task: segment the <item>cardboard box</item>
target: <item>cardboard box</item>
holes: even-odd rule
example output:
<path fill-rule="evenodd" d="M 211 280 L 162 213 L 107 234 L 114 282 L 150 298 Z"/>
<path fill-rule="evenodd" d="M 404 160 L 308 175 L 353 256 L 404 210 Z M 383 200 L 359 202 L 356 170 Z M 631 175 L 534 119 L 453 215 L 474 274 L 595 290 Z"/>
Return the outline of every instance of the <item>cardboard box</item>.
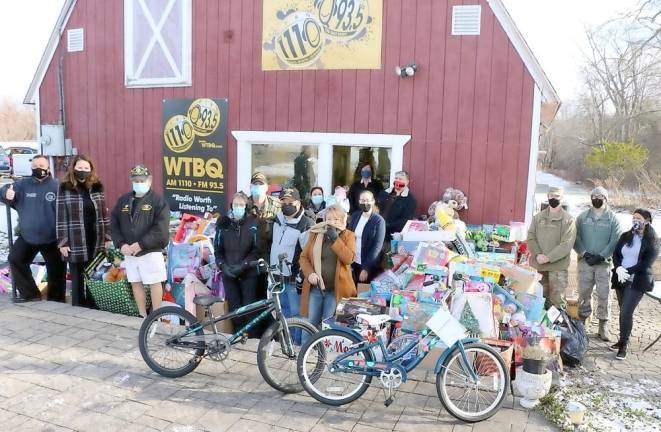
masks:
<path fill-rule="evenodd" d="M 229 307 L 227 302 L 220 302 L 213 304 L 210 308 L 214 317 L 218 317 L 229 313 Z M 233 331 L 233 326 L 231 320 L 225 320 L 216 323 L 216 327 L 219 332 L 231 334 Z M 206 315 L 206 308 L 196 304 L 196 315 L 197 319 L 201 321 L 207 318 Z M 211 332 L 213 327 L 209 326 L 204 329 L 208 332 Z"/>

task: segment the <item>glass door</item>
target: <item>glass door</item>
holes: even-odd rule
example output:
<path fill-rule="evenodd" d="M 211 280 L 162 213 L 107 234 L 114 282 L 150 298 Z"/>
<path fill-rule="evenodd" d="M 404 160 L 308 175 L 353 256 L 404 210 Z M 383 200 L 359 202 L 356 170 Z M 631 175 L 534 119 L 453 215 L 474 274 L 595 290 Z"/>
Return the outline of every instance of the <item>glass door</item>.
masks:
<path fill-rule="evenodd" d="M 345 146 L 333 145 L 332 170 L 332 187 L 341 186 L 349 186 L 360 179 L 360 170 L 367 162 L 373 167 L 374 173 L 373 175 L 374 181 L 380 181 L 384 188 L 389 188 L 391 168 L 391 159 L 392 149 L 385 147 L 371 147 Z"/>

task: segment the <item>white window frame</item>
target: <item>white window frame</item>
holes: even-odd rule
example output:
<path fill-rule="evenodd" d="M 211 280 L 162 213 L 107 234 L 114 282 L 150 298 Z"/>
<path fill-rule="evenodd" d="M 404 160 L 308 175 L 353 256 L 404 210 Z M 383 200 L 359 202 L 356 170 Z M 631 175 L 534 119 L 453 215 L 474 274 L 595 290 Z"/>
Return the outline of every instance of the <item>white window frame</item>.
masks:
<path fill-rule="evenodd" d="M 147 8 L 142 0 L 124 0 L 124 66 L 125 86 L 129 88 L 174 87 L 185 87 L 192 86 L 192 0 L 168 0 L 167 9 L 173 8 L 180 1 L 182 18 L 182 65 L 179 77 L 157 78 L 145 78 L 137 79 L 133 78 L 136 74 L 136 68 L 141 65 L 134 65 L 133 35 L 133 7 L 142 7 Z M 159 32 L 157 37 L 154 31 L 143 56 L 148 58 L 147 52 L 151 52 L 156 44 L 161 44 L 165 52 L 167 48 Z M 151 21 L 152 28 L 158 28 L 159 23 L 154 21 L 150 15 L 147 19 Z M 166 17 L 175 11 L 171 10 L 165 13 Z"/>
<path fill-rule="evenodd" d="M 232 134 L 237 141 L 237 191 L 249 192 L 252 169 L 252 145 L 266 144 L 271 145 L 307 145 L 316 146 L 318 150 L 318 184 L 326 191 L 332 191 L 332 176 L 333 146 L 390 148 L 390 180 L 394 178 L 395 173 L 402 170 L 404 145 L 411 139 L 411 135 L 367 134 L 335 133 L 290 132 L 240 131 L 233 131 Z"/>

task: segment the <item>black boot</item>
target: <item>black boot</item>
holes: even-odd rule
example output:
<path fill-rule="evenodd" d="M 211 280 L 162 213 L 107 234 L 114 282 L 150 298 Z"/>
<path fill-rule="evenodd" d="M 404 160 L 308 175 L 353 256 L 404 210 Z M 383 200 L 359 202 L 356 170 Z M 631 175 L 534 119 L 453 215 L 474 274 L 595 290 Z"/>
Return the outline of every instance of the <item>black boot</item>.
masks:
<path fill-rule="evenodd" d="M 619 340 L 618 342 L 608 347 L 612 351 L 619 351 L 619 350 L 622 344 Z"/>
<path fill-rule="evenodd" d="M 617 353 L 616 355 L 616 359 L 619 360 L 625 360 L 627 355 L 627 346 L 626 344 L 622 344 L 619 348 Z"/>

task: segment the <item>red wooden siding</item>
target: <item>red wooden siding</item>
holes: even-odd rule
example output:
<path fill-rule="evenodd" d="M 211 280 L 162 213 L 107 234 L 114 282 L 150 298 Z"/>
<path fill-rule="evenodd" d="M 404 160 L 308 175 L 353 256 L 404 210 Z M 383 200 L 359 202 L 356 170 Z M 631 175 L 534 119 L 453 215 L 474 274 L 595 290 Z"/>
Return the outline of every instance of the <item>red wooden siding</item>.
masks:
<path fill-rule="evenodd" d="M 41 123 L 55 123 L 58 119 L 57 69 L 60 56 L 64 55 L 64 79 L 67 135 L 79 150 L 94 157 L 107 187 L 111 203 L 129 187 L 127 174 L 131 165 L 142 161 L 155 169 L 155 184 L 160 186 L 162 100 L 168 98 L 229 97 L 229 130 L 258 130 L 411 134 L 412 138 L 405 148 L 405 169 L 409 170 L 421 213 L 451 185 L 467 192 L 470 208 L 465 218 L 470 222 L 505 222 L 524 219 L 530 141 L 534 82 L 485 0 L 384 0 L 382 70 L 262 72 L 261 63 L 262 0 L 194 0 L 193 5 L 193 86 L 184 88 L 126 89 L 123 83 L 123 1 L 86 0 L 78 2 L 66 28 L 85 28 L 85 52 L 69 54 L 58 48 L 40 89 Z M 481 3 L 482 7 L 482 35 L 459 37 L 450 35 L 452 5 Z M 229 192 L 236 188 L 236 144 L 229 134 L 226 173 Z M 414 61 L 420 66 L 414 78 L 402 79 L 394 75 L 394 66 Z M 67 46 L 64 32 L 60 46 Z"/>

